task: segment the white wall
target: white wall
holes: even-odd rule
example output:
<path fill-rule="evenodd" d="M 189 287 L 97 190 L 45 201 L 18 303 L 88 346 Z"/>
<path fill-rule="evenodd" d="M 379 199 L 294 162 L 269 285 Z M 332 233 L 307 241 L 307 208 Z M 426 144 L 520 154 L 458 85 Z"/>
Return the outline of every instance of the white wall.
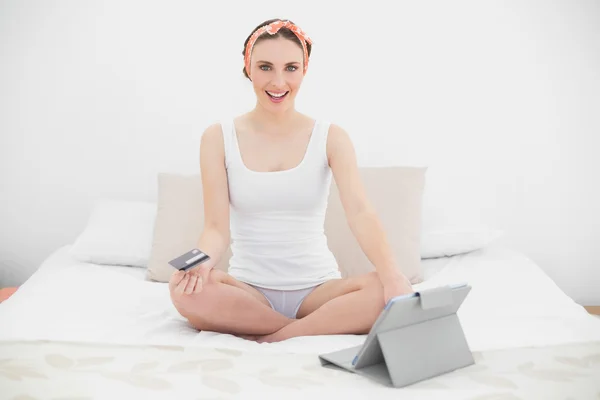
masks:
<path fill-rule="evenodd" d="M 211 2 L 209 7 L 198 1 L 81 1 L 5 0 L 0 3 L 0 286 L 19 284 L 57 247 L 73 242 L 85 225 L 93 201 L 100 197 L 155 200 L 157 171 L 197 173 L 199 136 L 205 127 L 221 117 L 243 113 L 254 105 L 251 87 L 241 74 L 243 41 L 256 24 L 271 17 L 292 18 L 316 41 L 311 66 L 296 104 L 306 114 L 330 119 L 346 128 L 353 138 L 361 165 L 429 165 L 427 192 L 428 206 L 444 206 L 446 223 L 482 224 L 507 230 L 506 243 L 524 252 L 540 265 L 566 293 L 583 304 L 600 304 L 600 209 L 598 145 L 600 130 L 600 3 L 592 1 L 412 1 L 390 2 L 379 0 L 350 8 L 346 2 L 302 1 Z"/>

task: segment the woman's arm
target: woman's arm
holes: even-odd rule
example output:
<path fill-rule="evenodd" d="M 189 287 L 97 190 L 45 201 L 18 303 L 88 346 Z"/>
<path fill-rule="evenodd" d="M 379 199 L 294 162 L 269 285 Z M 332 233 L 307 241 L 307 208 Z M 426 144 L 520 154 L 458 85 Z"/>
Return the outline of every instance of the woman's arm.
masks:
<path fill-rule="evenodd" d="M 213 124 L 206 129 L 201 138 L 200 153 L 200 165 L 204 205 L 204 227 L 198 242 L 198 248 L 210 256 L 212 259 L 200 265 L 204 268 L 208 266 L 207 271 L 219 262 L 230 243 L 230 225 L 228 185 L 226 171 L 222 130 L 219 124 Z"/>
<path fill-rule="evenodd" d="M 374 266 L 384 286 L 389 283 L 406 287 L 391 289 L 392 294 L 399 295 L 398 290 L 405 291 L 411 286 L 408 280 L 400 271 L 384 230 L 382 223 L 368 199 L 360 176 L 354 147 L 348 134 L 339 126 L 331 124 L 327 144 L 327 152 L 329 161 L 348 223 L 361 248 L 367 257 Z"/>

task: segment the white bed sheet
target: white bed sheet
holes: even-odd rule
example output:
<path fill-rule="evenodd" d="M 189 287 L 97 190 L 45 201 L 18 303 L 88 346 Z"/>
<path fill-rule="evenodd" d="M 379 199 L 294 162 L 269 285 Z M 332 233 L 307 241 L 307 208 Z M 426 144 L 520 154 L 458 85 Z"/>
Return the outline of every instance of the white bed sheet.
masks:
<path fill-rule="evenodd" d="M 104 266 L 74 261 L 67 253 L 69 246 L 63 246 L 48 257 L 32 277 L 9 299 L 0 305 L 0 341 L 23 340 L 45 340 L 100 343 L 170 345 L 216 347 L 265 352 L 322 353 L 362 344 L 365 335 L 331 335 L 300 337 L 277 343 L 261 344 L 241 339 L 231 335 L 212 332 L 199 332 L 188 325 L 171 304 L 167 284 L 144 281 L 145 269 L 117 266 Z M 557 286 L 535 263 L 516 251 L 499 247 L 491 247 L 471 253 L 447 258 L 424 261 L 426 281 L 414 286 L 417 289 L 467 281 L 473 289 L 458 312 L 467 340 L 472 351 L 586 342 L 600 339 L 600 319 L 593 317 L 560 290 Z"/>

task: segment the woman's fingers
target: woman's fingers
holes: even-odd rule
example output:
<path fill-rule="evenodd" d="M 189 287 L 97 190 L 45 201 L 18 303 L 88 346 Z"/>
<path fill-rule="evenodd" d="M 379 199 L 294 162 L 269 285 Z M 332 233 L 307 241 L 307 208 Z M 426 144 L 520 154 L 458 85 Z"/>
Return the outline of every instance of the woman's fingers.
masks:
<path fill-rule="evenodd" d="M 173 291 L 180 294 L 189 294 L 198 293 L 203 289 L 203 284 L 208 278 L 211 269 L 196 268 L 188 271 L 175 271 L 170 281 L 170 286 L 174 288 Z"/>
<path fill-rule="evenodd" d="M 198 276 L 195 274 L 189 274 L 189 277 L 188 282 L 185 289 L 185 294 L 190 294 L 194 292 L 194 289 L 198 280 Z"/>
<path fill-rule="evenodd" d="M 182 271 L 174 271 L 174 272 L 171 277 L 169 283 L 169 287 L 172 289 L 176 288 L 184 277 L 185 273 Z"/>
<path fill-rule="evenodd" d="M 189 281 L 189 274 L 185 273 L 184 272 L 183 278 L 180 280 L 175 289 L 174 292 L 179 294 L 183 294 Z"/>
<path fill-rule="evenodd" d="M 203 279 L 200 273 L 197 272 L 196 274 L 197 278 L 196 286 L 195 287 L 193 293 L 199 293 L 203 288 Z"/>

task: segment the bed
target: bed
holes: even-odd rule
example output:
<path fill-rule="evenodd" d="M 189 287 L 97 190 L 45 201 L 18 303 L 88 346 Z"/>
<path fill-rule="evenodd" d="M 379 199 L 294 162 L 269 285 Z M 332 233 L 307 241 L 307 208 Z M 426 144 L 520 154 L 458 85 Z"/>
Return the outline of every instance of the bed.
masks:
<path fill-rule="evenodd" d="M 0 304 L 0 398 L 7 399 L 76 398 L 80 399 L 121 398 L 177 398 L 181 399 L 274 398 L 349 398 L 472 399 L 600 399 L 600 321 L 562 292 L 537 264 L 519 252 L 496 244 L 466 254 L 423 260 L 425 281 L 414 286 L 416 290 L 448 283 L 468 282 L 473 288 L 458 313 L 476 364 L 403 388 L 389 388 L 352 373 L 320 366 L 318 354 L 358 345 L 365 339 L 364 335 L 343 335 L 300 337 L 277 343 L 260 344 L 225 334 L 196 331 L 179 315 L 170 302 L 167 284 L 144 280 L 144 269 L 79 262 L 68 255 L 69 245 L 59 248 L 45 260 L 37 271 L 11 298 Z"/>

